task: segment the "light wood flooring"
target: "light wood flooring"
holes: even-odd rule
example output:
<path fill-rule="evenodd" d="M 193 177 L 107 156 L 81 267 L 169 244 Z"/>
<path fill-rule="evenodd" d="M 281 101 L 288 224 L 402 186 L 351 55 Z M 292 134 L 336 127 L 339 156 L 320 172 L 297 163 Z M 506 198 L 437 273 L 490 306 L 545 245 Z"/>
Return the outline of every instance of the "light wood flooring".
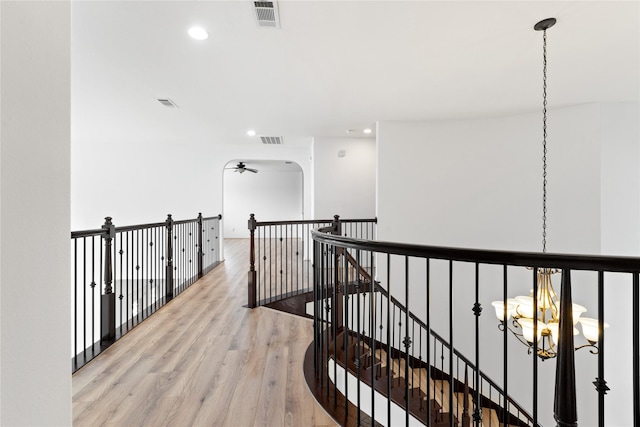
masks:
<path fill-rule="evenodd" d="M 247 295 L 248 239 L 227 239 L 225 243 L 225 262 L 189 288 L 73 375 L 73 420 L 75 426 L 330 426 L 336 425 L 317 403 L 307 388 L 302 369 L 304 353 L 312 339 L 312 324 L 310 320 L 262 308 L 251 310 L 245 307 Z"/>

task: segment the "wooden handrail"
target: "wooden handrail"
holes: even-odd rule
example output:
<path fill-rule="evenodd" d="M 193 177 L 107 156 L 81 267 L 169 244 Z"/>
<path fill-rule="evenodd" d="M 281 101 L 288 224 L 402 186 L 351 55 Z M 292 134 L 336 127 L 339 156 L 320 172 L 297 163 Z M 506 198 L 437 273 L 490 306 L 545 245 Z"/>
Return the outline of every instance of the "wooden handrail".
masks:
<path fill-rule="evenodd" d="M 312 230 L 312 236 L 314 240 L 328 245 L 379 253 L 445 260 L 486 264 L 518 266 L 523 267 L 553 268 L 575 270 L 640 273 L 640 257 L 589 255 L 561 254 L 532 252 L 519 252 L 492 250 L 471 249 L 399 243 L 350 238 L 327 234 L 329 227 Z"/>

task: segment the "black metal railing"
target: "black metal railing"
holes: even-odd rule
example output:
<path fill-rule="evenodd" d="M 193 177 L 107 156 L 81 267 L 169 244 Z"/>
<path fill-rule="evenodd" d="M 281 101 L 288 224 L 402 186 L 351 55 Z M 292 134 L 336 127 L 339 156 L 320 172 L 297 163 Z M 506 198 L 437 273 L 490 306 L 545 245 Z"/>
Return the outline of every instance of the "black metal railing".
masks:
<path fill-rule="evenodd" d="M 310 232 L 316 228 L 340 223 L 339 235 L 356 238 L 375 239 L 376 234 L 376 219 L 341 219 L 336 215 L 332 220 L 303 220 L 258 222 L 252 213 L 248 222 L 250 234 L 250 264 L 248 276 L 248 306 L 252 308 L 295 295 L 310 292 L 313 286 L 311 261 L 313 257 L 313 246 Z"/>
<path fill-rule="evenodd" d="M 101 229 L 71 232 L 72 284 L 73 309 L 72 318 L 72 372 L 76 371 L 115 341 L 188 287 L 221 262 L 220 237 L 220 227 L 221 215 L 205 218 L 200 213 L 196 219 L 175 221 L 169 214 L 165 222 L 121 227 L 116 227 L 109 216 Z"/>
<path fill-rule="evenodd" d="M 627 425 L 640 426 L 639 361 L 640 287 L 640 258 L 568 255 L 476 250 L 401 244 L 337 236 L 335 224 L 311 232 L 314 242 L 314 362 L 316 379 L 328 397 L 345 396 L 352 404 L 340 406 L 345 413 L 342 420 L 353 420 L 353 424 L 409 425 L 416 422 L 431 425 L 489 425 L 492 419 L 499 423 L 536 426 L 552 417 L 559 426 L 577 425 L 576 393 L 592 393 L 597 417 L 582 418 L 586 425 L 611 426 L 605 414 L 605 398 L 609 387 L 605 377 L 605 353 L 632 352 L 630 366 L 618 367 L 630 373 L 632 386 L 622 392 L 632 396 Z M 480 321 L 483 308 L 496 294 L 505 304 L 523 273 L 537 296 L 537 272 L 543 269 L 559 269 L 562 273 L 560 304 L 560 330 L 557 350 L 555 386 L 539 382 L 539 343 L 534 340 L 527 351 L 515 355 L 509 350 L 508 329 L 503 324 L 500 333 L 495 327 L 499 320 Z M 606 332 L 600 332 L 597 342 L 590 343 L 598 365 L 592 370 L 579 372 L 580 376 L 594 378 L 595 392 L 584 388 L 576 390 L 572 310 L 562 310 L 571 306 L 571 273 L 586 281 L 595 281 L 598 325 L 604 331 L 604 301 L 607 277 L 618 293 L 630 296 L 615 309 L 629 312 L 632 325 L 628 330 L 630 347 L 612 349 L 604 347 Z M 527 384 L 526 398 L 517 403 L 510 393 L 516 383 Z M 541 414 L 539 398 L 543 395 L 553 396 L 552 413 Z M 456 297 L 469 302 L 468 312 L 461 314 L 455 309 Z M 493 346 L 489 363 L 480 353 L 486 349 L 486 341 L 501 346 L 497 351 Z M 515 374 L 507 367 L 518 363 L 519 371 Z M 533 298 L 534 312 L 538 312 L 537 298 Z M 458 347 L 465 347 L 466 355 Z M 629 387 L 621 383 L 615 387 Z"/>

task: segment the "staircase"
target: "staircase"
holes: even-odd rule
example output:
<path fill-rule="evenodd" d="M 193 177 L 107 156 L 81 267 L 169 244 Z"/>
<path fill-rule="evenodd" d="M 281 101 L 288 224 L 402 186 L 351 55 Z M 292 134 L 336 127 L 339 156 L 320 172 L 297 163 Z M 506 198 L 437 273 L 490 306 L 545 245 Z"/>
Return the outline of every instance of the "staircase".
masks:
<path fill-rule="evenodd" d="M 375 350 L 367 342 L 368 338 L 352 333 L 341 331 L 329 345 L 329 373 L 336 362 L 336 369 L 346 369 L 348 373 L 371 388 L 372 384 L 375 391 L 385 398 L 389 398 L 402 412 L 406 409 L 405 396 L 409 396 L 408 403 L 410 416 L 424 424 L 433 427 L 460 426 L 464 427 L 472 425 L 474 406 L 474 390 L 470 389 L 468 383 L 462 383 L 450 377 L 437 369 L 422 362 L 410 359 L 408 363 L 406 356 L 394 349 L 389 350 L 379 342 L 374 343 Z M 486 427 L 508 427 L 525 426 L 529 423 L 519 420 L 510 413 L 506 424 L 500 421 L 498 412 L 500 408 L 489 398 L 481 399 L 485 406 L 478 406 L 479 425 Z"/>
<path fill-rule="evenodd" d="M 345 250 L 337 248 L 336 252 L 342 262 L 332 268 L 325 266 L 325 279 L 320 291 L 282 297 L 265 305 L 268 307 L 316 319 L 316 329 L 322 329 L 316 337 L 314 364 L 316 371 L 314 385 L 309 384 L 316 397 L 314 387 L 322 389 L 325 396 L 336 396 L 333 405 L 341 398 L 344 402 L 338 406 L 346 411 L 341 423 L 345 425 L 417 426 L 450 427 L 486 426 L 491 427 L 522 427 L 535 425 L 531 416 L 509 397 L 505 398 L 501 389 L 481 372 L 466 358 L 454 349 L 439 335 L 411 313 L 376 281 L 372 281 L 372 270 L 362 267 L 358 259 Z M 335 417 L 336 413 L 328 407 L 328 400 L 317 399 Z M 351 404 L 358 417 L 346 414 Z M 432 359 L 428 362 L 422 359 L 422 354 L 432 354 Z M 431 350 L 424 351 L 424 344 L 427 340 L 431 342 Z M 453 364 L 462 367 L 462 372 L 453 372 Z M 409 350 L 407 355 L 405 339 L 409 338 Z M 479 383 L 479 391 L 473 388 Z M 387 305 L 390 311 L 385 313 Z"/>
<path fill-rule="evenodd" d="M 324 334 L 328 341 L 325 359 L 330 379 L 339 390 L 338 367 L 344 371 L 344 378 L 351 376 L 355 381 L 357 392 L 357 407 L 362 407 L 360 383 L 365 383 L 371 395 L 368 414 L 377 422 L 380 417 L 375 416 L 377 400 L 387 401 L 386 425 L 392 425 L 392 403 L 396 413 L 404 412 L 404 425 L 421 424 L 434 427 L 455 426 L 533 426 L 531 417 L 509 398 L 500 400 L 501 390 L 490 380 L 482 375 L 473 365 L 423 322 L 411 313 L 378 282 L 373 280 L 372 269 L 362 268 L 361 259 L 342 248 L 335 248 L 334 269 L 325 268 L 323 291 L 315 293 L 316 304 L 312 310 L 326 311 Z M 440 346 L 440 370 L 435 365 L 434 360 L 427 362 L 422 360 L 423 337 L 425 341 L 433 341 L 434 352 Z M 477 391 L 469 386 L 469 370 L 471 370 L 481 390 Z M 499 397 L 497 402 L 482 394 L 484 384 L 488 385 L 487 389 Z M 457 367 L 462 363 L 464 380 L 453 372 L 454 361 Z M 340 390 L 350 400 L 354 400 L 347 390 Z M 516 408 L 517 415 L 511 413 L 503 407 Z M 449 368 L 446 374 L 445 357 Z M 417 358 L 414 350 L 419 347 Z M 353 311 L 357 312 L 354 322 Z"/>

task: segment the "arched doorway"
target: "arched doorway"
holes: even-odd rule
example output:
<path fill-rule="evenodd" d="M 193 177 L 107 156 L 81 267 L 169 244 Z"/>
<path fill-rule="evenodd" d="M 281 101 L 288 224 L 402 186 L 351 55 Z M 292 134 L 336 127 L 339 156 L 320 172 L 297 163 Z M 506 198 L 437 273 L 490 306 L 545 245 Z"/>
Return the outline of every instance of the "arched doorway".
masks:
<path fill-rule="evenodd" d="M 303 219 L 304 213 L 303 171 L 299 163 L 283 160 L 265 160 L 235 159 L 226 163 L 223 175 L 223 202 L 224 234 L 225 238 L 248 238 L 247 221 L 251 212 L 255 214 L 258 221 L 297 220 Z"/>

